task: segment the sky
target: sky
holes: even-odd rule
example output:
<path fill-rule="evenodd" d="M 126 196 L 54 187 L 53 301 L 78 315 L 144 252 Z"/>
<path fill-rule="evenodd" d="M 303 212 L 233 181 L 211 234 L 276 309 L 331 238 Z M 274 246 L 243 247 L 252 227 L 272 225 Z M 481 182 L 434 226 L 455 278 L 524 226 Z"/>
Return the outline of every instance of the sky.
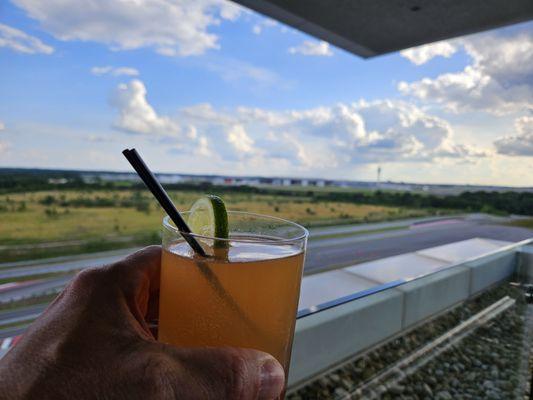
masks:
<path fill-rule="evenodd" d="M 372 58 L 366 60 L 225 0 L 66 0 L 13 0 L 0 3 L 0 166 L 130 171 L 129 166 L 120 153 L 125 147 L 136 147 L 154 171 L 205 174 L 317 177 L 331 179 L 374 180 L 379 165 L 385 180 L 412 182 L 533 186 L 533 21 Z"/>

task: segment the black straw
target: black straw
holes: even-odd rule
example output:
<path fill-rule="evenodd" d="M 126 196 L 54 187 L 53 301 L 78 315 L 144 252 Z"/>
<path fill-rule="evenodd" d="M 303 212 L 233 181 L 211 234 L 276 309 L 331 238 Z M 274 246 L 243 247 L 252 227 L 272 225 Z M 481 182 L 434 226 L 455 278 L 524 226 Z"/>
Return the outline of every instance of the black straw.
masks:
<path fill-rule="evenodd" d="M 122 152 L 148 188 L 178 228 L 184 238 L 197 254 L 207 257 L 207 255 L 196 239 L 190 235 L 191 231 L 173 204 L 168 195 L 156 178 L 143 161 L 135 149 L 126 149 Z M 226 291 L 215 273 L 210 268 L 206 262 L 200 260 L 196 260 L 196 264 L 213 288 L 229 307 L 241 317 L 244 322 L 254 333 L 262 336 L 265 340 L 272 341 L 270 337 L 260 330 L 256 324 L 250 319 L 235 300 Z"/>
<path fill-rule="evenodd" d="M 125 149 L 122 153 L 130 163 L 148 188 L 176 226 L 184 238 L 196 253 L 205 257 L 207 256 L 204 250 L 195 238 L 191 234 L 192 232 L 174 205 L 166 192 L 152 172 L 149 169 L 135 149 Z"/>

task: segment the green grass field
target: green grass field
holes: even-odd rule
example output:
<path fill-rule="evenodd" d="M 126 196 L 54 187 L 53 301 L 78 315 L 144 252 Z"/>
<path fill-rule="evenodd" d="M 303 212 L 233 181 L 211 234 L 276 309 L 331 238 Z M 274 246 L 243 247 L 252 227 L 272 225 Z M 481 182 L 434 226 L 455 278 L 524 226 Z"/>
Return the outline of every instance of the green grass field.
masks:
<path fill-rule="evenodd" d="M 153 243 L 157 243 L 163 212 L 147 192 L 101 190 L 97 191 L 73 191 L 20 193 L 0 196 L 0 262 L 103 250 Z M 329 225 L 346 223 L 373 222 L 428 215 L 431 211 L 372 205 L 367 205 L 333 202 L 313 202 L 303 196 L 297 197 L 236 193 L 224 195 L 224 199 L 229 210 L 253 212 L 278 216 L 307 225 Z M 186 211 L 200 194 L 196 192 L 169 192 L 179 210 Z"/>
<path fill-rule="evenodd" d="M 509 225 L 526 228 L 533 229 L 533 218 L 528 218 L 526 219 L 521 219 L 510 222 Z"/>

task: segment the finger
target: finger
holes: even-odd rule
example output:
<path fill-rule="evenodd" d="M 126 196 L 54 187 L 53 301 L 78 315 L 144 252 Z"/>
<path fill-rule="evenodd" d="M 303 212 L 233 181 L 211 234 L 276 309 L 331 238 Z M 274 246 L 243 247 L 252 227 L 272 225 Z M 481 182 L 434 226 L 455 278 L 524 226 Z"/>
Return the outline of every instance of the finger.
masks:
<path fill-rule="evenodd" d="M 117 285 L 124 296 L 129 309 L 147 332 L 150 332 L 144 321 L 156 319 L 158 315 L 159 283 L 160 278 L 161 246 L 149 246 L 138 251 L 132 254 L 120 261 L 105 267 L 110 276 L 109 279 Z"/>
<path fill-rule="evenodd" d="M 144 312 L 145 320 L 151 322 L 157 322 L 159 314 L 160 267 L 161 265 L 161 246 L 154 246 L 156 245 L 144 248 L 128 257 L 127 260 L 131 257 L 137 258 L 139 263 L 143 265 L 142 269 L 143 273 L 148 274 L 149 282 L 149 294 L 147 306 Z"/>
<path fill-rule="evenodd" d="M 126 279 L 123 283 L 127 283 L 128 278 L 133 280 L 138 274 L 142 274 L 149 279 L 151 290 L 159 290 L 160 265 L 161 263 L 161 246 L 157 245 L 152 245 L 139 250 L 127 256 L 127 257 L 115 264 L 120 270 Z"/>
<path fill-rule="evenodd" d="M 182 368 L 178 370 L 188 373 L 192 397 L 183 397 L 189 399 L 201 398 L 223 400 L 271 400 L 277 398 L 284 388 L 285 382 L 284 370 L 277 360 L 268 354 L 257 350 L 225 347 L 221 348 L 179 348 L 163 345 L 166 353 L 171 355 Z"/>

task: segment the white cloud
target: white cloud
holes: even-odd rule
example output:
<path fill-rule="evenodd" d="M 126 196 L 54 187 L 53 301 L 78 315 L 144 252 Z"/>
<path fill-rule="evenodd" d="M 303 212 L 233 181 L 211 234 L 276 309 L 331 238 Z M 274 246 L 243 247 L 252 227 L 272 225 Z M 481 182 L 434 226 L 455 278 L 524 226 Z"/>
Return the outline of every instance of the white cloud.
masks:
<path fill-rule="evenodd" d="M 416 65 L 421 65 L 427 62 L 435 57 L 440 56 L 447 58 L 451 57 L 457 50 L 457 46 L 449 41 L 443 41 L 404 50 L 400 52 L 401 56 L 406 58 Z"/>
<path fill-rule="evenodd" d="M 90 134 L 85 137 L 87 141 L 94 143 L 107 143 L 114 142 L 114 138 L 110 137 L 111 136 L 98 135 Z"/>
<path fill-rule="evenodd" d="M 8 142 L 4 141 L 0 141 L 0 154 L 6 153 L 9 150 L 10 146 Z"/>
<path fill-rule="evenodd" d="M 32 54 L 51 54 L 54 52 L 54 48 L 45 44 L 39 39 L 20 30 L 0 23 L 0 47 L 6 47 L 19 53 Z"/>
<path fill-rule="evenodd" d="M 252 30 L 253 33 L 257 35 L 261 34 L 265 29 L 266 28 L 271 28 L 279 25 L 278 22 L 269 18 L 262 18 L 261 21 L 253 25 Z"/>
<path fill-rule="evenodd" d="M 128 50 L 146 47 L 154 49 L 157 53 L 168 56 L 186 56 L 202 54 L 207 50 L 219 48 L 218 38 L 216 34 L 209 32 L 209 28 L 220 24 L 222 20 L 235 20 L 241 12 L 240 7 L 226 0 L 156 0 L 152 1 L 136 0 L 94 0 L 86 2 L 82 6 L 75 0 L 12 0 L 15 4 L 26 11 L 30 17 L 40 21 L 42 28 L 59 39 L 67 41 L 73 40 L 92 41 L 106 44 L 115 50 Z"/>
<path fill-rule="evenodd" d="M 495 146 L 498 153 L 511 156 L 526 156 L 533 157 L 533 116 L 525 116 L 515 120 L 515 128 L 516 134 L 503 137 L 495 141 Z"/>
<path fill-rule="evenodd" d="M 227 140 L 230 144 L 234 146 L 235 150 L 242 153 L 249 153 L 254 152 L 254 141 L 248 135 L 242 125 L 236 125 L 228 130 Z"/>
<path fill-rule="evenodd" d="M 471 57 L 471 63 L 465 67 L 463 71 L 443 74 L 435 78 L 427 78 L 410 83 L 400 81 L 398 88 L 403 94 L 410 95 L 426 101 L 441 104 L 448 110 L 459 113 L 478 110 L 500 115 L 533 109 L 533 37 L 530 30 L 533 24 L 527 24 L 525 29 L 511 34 L 507 32 L 479 34 L 457 41 Z"/>
<path fill-rule="evenodd" d="M 288 167 L 320 169 L 379 162 L 427 162 L 437 159 L 472 159 L 485 156 L 486 152 L 474 149 L 464 144 L 456 143 L 452 128 L 447 121 L 427 113 L 415 106 L 406 102 L 387 100 L 368 102 L 362 100 L 354 103 L 300 110 L 274 111 L 257 108 L 240 107 L 232 109 L 217 109 L 209 104 L 200 104 L 179 109 L 174 117 L 158 115 L 147 99 L 144 84 L 137 79 L 126 85 L 119 85 L 114 103 L 120 114 L 114 126 L 126 132 L 148 135 L 156 139 L 161 138 L 184 154 L 209 155 L 223 161 L 238 161 L 250 164 L 282 163 Z"/>
<path fill-rule="evenodd" d="M 269 69 L 257 66 L 243 61 L 230 58 L 221 58 L 219 57 L 216 62 L 209 62 L 205 65 L 207 69 L 219 75 L 224 80 L 228 82 L 236 82 L 244 80 L 253 82 L 262 85 L 271 85 L 275 84 L 279 87 L 283 85 L 282 79 L 276 73 Z"/>
<path fill-rule="evenodd" d="M 4 153 L 8 150 L 9 146 L 8 142 L 4 141 L 0 141 L 0 154 Z M 5 130 L 5 126 L 3 122 L 1 120 L 0 122 L 0 131 Z"/>
<path fill-rule="evenodd" d="M 333 54 L 330 47 L 329 43 L 323 41 L 307 40 L 298 46 L 292 47 L 287 51 L 291 54 L 299 54 L 309 56 L 332 56 Z"/>
<path fill-rule="evenodd" d="M 137 69 L 129 67 L 119 67 L 105 66 L 99 67 L 95 66 L 90 70 L 93 75 L 100 76 L 108 74 L 116 77 L 119 76 L 138 76 L 139 72 Z"/>
<path fill-rule="evenodd" d="M 181 132 L 179 125 L 167 117 L 160 117 L 148 102 L 146 96 L 146 89 L 142 81 L 138 80 L 133 80 L 128 84 L 119 84 L 112 100 L 112 104 L 119 110 L 119 119 L 114 123 L 115 128 L 119 129 L 126 132 L 150 135 L 175 135 Z"/>
<path fill-rule="evenodd" d="M 143 135 L 161 141 L 166 147 L 169 143 L 173 149 L 183 154 L 193 154 L 208 157 L 211 153 L 209 142 L 204 135 L 199 134 L 195 124 L 188 124 L 182 119 L 174 119 L 167 116 L 160 116 L 148 102 L 146 87 L 142 81 L 135 79 L 127 84 L 119 84 L 112 99 L 112 104 L 118 111 L 119 115 L 113 126 L 116 129 L 128 133 Z"/>

